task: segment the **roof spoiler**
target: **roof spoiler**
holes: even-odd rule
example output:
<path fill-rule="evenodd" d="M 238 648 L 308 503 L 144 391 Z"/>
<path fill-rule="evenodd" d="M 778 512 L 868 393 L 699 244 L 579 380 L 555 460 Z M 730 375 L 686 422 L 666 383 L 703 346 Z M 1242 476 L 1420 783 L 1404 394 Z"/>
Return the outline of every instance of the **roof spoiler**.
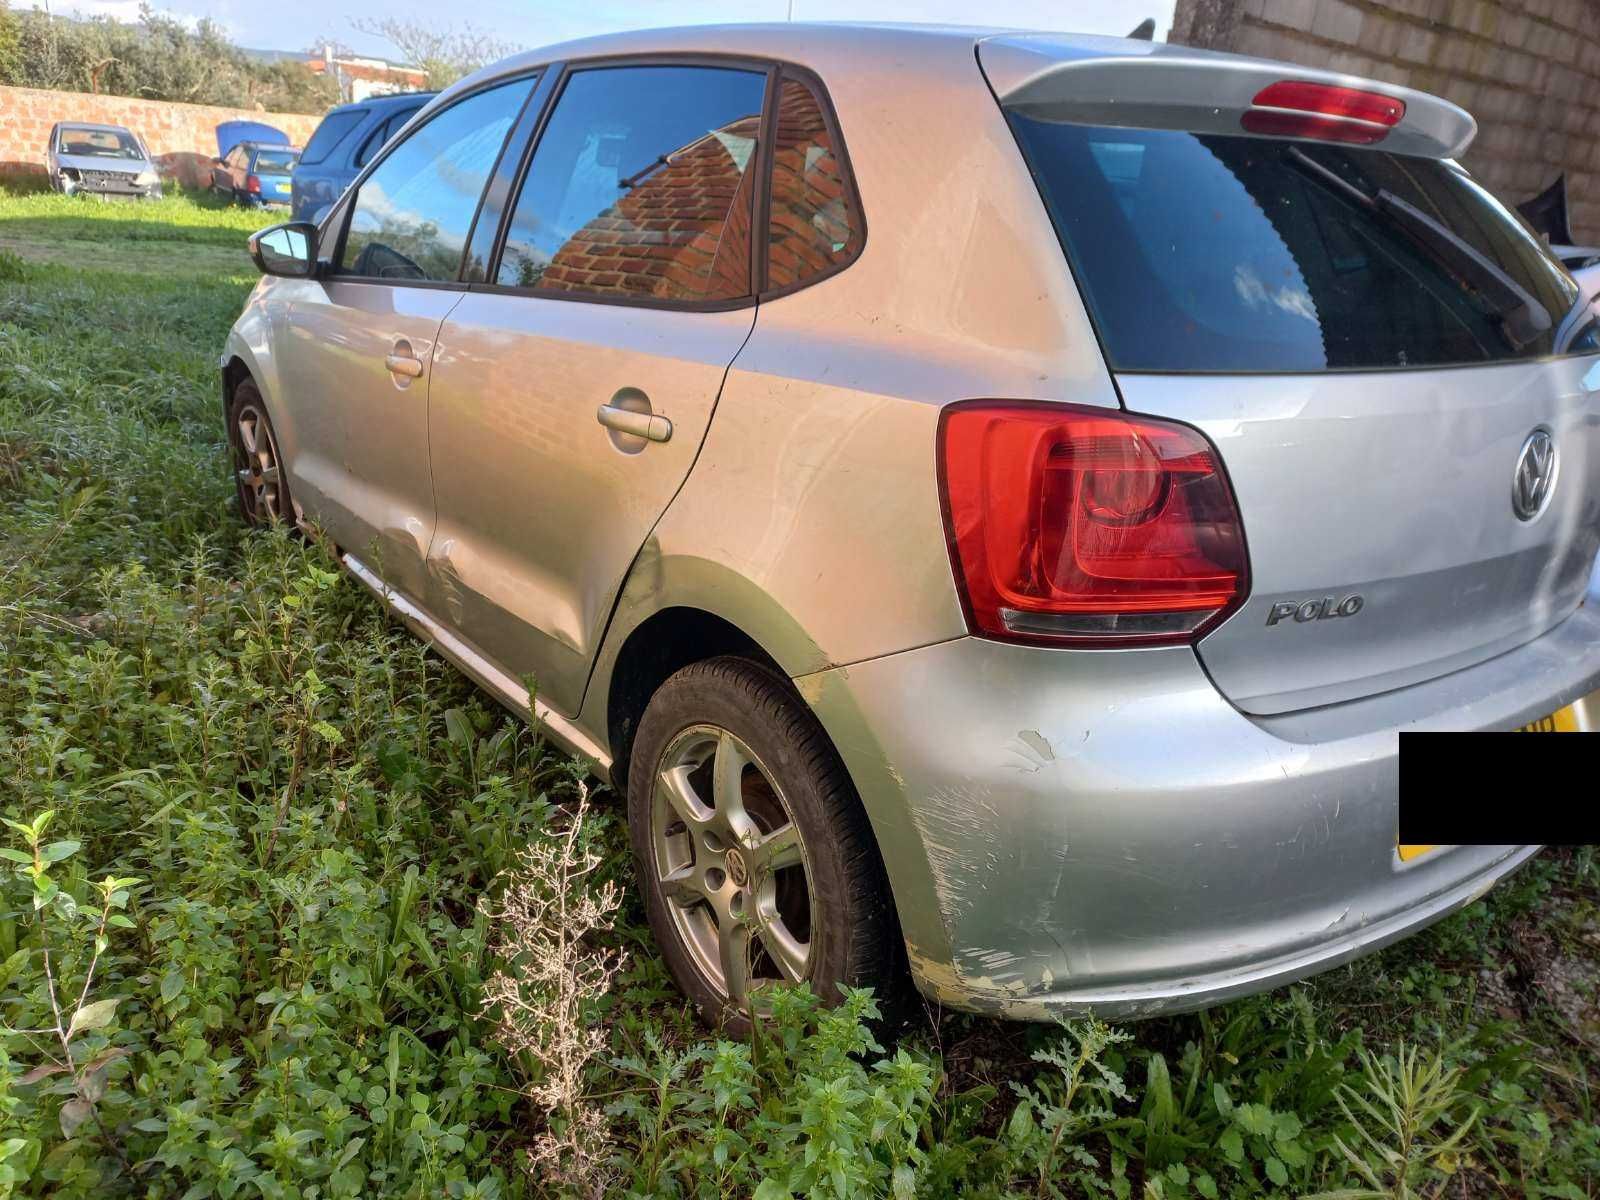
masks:
<path fill-rule="evenodd" d="M 1457 158 L 1468 148 L 1478 127 L 1467 111 L 1438 97 L 1404 87 L 1314 68 L 1163 44 L 1113 39 L 1004 35 L 981 42 L 978 59 L 1002 106 L 1038 120 L 1127 127 L 1179 129 L 1199 133 L 1246 135 L 1245 114 L 1270 115 L 1280 111 L 1257 102 L 1265 88 L 1285 82 L 1355 90 L 1400 101 L 1404 115 L 1372 139 L 1340 138 L 1376 142 L 1384 151 L 1435 158 Z"/>

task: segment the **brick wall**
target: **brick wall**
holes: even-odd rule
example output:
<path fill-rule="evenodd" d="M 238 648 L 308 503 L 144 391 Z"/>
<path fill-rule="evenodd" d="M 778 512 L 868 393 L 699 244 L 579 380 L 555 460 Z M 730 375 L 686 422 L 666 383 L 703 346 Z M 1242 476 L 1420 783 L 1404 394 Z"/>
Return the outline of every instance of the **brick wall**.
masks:
<path fill-rule="evenodd" d="M 58 121 L 81 121 L 124 125 L 144 138 L 163 175 L 194 185 L 209 182 L 211 160 L 216 154 L 215 126 L 224 121 L 239 119 L 261 121 L 283 130 L 295 145 L 303 145 L 322 118 L 316 115 L 282 114 L 101 95 L 6 87 L 0 87 L 0 177 L 44 173 L 49 130 Z"/>
<path fill-rule="evenodd" d="M 1490 189 L 1510 204 L 1530 199 L 1566 172 L 1572 232 L 1581 243 L 1600 244 L 1600 0 L 1273 0 L 1179 0 L 1170 40 L 1311 65 L 1406 85 L 1443 96 L 1469 110 L 1480 124 L 1479 135 L 1463 162 Z"/>

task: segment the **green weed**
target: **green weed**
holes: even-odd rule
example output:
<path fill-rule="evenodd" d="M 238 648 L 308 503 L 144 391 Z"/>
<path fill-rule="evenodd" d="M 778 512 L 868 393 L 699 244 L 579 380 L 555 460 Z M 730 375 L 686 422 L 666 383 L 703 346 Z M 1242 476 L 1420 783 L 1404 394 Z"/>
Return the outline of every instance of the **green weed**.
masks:
<path fill-rule="evenodd" d="M 191 248 L 231 255 L 262 216 L 180 196 L 144 207 L 0 194 L 0 235 L 23 261 L 0 257 L 0 816 L 8 822 L 0 868 L 0 1196 L 505 1197 L 610 1193 L 643 1196 L 1289 1197 L 1318 1192 L 1585 1197 L 1600 1189 L 1599 1057 L 1581 982 L 1596 979 L 1599 874 L 1593 854 L 1546 854 L 1480 904 L 1392 950 L 1301 986 L 1196 1014 L 1113 1029 L 1090 1020 L 1034 1029 L 949 1016 L 886 1031 L 866 993 L 827 1011 L 805 990 L 782 990 L 748 1044 L 708 1036 L 667 981 L 631 889 L 624 832 L 606 793 L 582 800 L 581 772 L 398 627 L 315 544 L 238 527 L 227 472 L 215 355 L 252 282 L 228 265 L 163 269 Z M 528 1171 L 529 1155 L 576 1132 L 593 1159 L 589 1172 Z M 611 897 L 567 943 L 533 906 Z M 29 256 L 46 242 L 114 256 L 134 243 L 152 252 L 114 271 L 80 255 Z M 522 1006 L 514 1039 L 496 1018 L 512 995 Z"/>

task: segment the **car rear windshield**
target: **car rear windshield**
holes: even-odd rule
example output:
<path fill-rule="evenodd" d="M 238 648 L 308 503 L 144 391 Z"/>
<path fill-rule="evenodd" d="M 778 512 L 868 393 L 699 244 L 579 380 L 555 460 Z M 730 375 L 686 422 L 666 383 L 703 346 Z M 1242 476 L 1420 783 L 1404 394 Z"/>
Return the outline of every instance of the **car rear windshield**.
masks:
<path fill-rule="evenodd" d="M 366 115 L 365 111 L 357 109 L 330 112 L 318 126 L 304 148 L 300 160 L 309 165 L 322 161 L 354 126 L 362 122 Z"/>
<path fill-rule="evenodd" d="M 1048 122 L 1012 113 L 1013 127 L 1038 181 L 1114 369 L 1157 372 L 1294 372 L 1460 365 L 1596 352 L 1600 335 L 1572 280 L 1527 230 L 1461 168 L 1443 161 L 1319 143 Z"/>
<path fill-rule="evenodd" d="M 286 150 L 272 151 L 264 150 L 257 153 L 255 161 L 255 170 L 259 174 L 287 173 L 292 170 L 298 157 L 297 152 Z"/>

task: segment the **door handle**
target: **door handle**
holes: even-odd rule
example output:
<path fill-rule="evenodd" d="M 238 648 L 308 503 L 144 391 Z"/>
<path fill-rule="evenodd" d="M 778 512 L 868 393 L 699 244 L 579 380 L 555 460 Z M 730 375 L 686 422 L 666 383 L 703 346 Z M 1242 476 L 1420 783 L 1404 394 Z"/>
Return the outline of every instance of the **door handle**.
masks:
<path fill-rule="evenodd" d="M 597 419 L 601 425 L 619 432 L 640 437 L 652 442 L 662 443 L 668 441 L 672 435 L 673 427 L 669 419 L 658 414 L 637 411 L 610 404 L 601 404 L 597 411 Z"/>
<path fill-rule="evenodd" d="M 416 379 L 422 375 L 424 367 L 422 361 L 412 356 L 391 353 L 385 357 L 386 368 L 392 373 Z"/>

